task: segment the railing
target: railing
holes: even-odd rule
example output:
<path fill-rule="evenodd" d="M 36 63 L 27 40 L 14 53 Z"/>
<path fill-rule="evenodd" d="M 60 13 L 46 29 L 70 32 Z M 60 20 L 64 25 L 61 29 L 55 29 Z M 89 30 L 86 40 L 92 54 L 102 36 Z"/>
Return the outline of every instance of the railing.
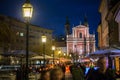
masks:
<path fill-rule="evenodd" d="M 91 41 L 95 41 L 95 38 L 92 37 L 92 38 L 87 37 L 87 38 L 79 38 L 69 37 L 68 36 L 67 41 L 85 41 L 85 40 L 86 39 L 86 41 Z"/>

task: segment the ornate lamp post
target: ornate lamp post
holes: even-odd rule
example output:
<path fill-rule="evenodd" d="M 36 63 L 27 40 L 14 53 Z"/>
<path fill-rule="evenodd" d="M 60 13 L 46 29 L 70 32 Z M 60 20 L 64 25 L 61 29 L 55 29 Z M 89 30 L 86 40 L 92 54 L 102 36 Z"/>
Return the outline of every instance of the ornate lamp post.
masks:
<path fill-rule="evenodd" d="M 29 80 L 28 75 L 28 68 L 29 70 L 28 63 L 29 49 L 29 22 L 32 17 L 33 10 L 33 6 L 31 5 L 29 0 L 26 0 L 24 4 L 22 6 L 23 16 L 26 22 L 26 72 L 25 70 L 26 74 L 25 80 Z"/>
<path fill-rule="evenodd" d="M 45 65 L 45 47 L 46 39 L 47 39 L 45 35 L 43 35 L 42 38 L 43 47 L 43 51 L 44 61 L 44 67 Z"/>
<path fill-rule="evenodd" d="M 54 63 L 54 56 L 55 46 L 53 44 L 52 48 L 53 52 L 53 65 Z"/>

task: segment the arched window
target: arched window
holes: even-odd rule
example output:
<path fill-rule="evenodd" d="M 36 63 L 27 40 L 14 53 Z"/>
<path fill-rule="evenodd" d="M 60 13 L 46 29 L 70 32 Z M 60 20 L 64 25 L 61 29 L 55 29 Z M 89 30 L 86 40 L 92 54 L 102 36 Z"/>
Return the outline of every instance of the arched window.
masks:
<path fill-rule="evenodd" d="M 82 38 L 82 33 L 81 34 L 80 32 L 79 37 Z"/>

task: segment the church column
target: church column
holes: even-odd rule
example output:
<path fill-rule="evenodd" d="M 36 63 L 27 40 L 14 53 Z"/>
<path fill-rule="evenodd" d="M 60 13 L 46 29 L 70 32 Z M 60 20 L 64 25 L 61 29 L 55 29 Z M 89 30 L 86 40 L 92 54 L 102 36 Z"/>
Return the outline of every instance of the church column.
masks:
<path fill-rule="evenodd" d="M 68 45 L 68 41 L 67 44 L 67 56 L 69 54 Z"/>
<path fill-rule="evenodd" d="M 75 36 L 75 31 L 73 27 L 73 39 Z"/>

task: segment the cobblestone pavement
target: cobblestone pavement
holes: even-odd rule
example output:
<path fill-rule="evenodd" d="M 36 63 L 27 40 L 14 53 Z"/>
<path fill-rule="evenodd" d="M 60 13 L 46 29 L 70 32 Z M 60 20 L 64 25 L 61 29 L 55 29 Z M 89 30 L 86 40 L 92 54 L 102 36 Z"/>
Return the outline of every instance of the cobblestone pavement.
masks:
<path fill-rule="evenodd" d="M 70 71 L 69 71 L 65 73 L 65 80 L 73 80 L 72 77 L 72 73 L 71 75 Z"/>

